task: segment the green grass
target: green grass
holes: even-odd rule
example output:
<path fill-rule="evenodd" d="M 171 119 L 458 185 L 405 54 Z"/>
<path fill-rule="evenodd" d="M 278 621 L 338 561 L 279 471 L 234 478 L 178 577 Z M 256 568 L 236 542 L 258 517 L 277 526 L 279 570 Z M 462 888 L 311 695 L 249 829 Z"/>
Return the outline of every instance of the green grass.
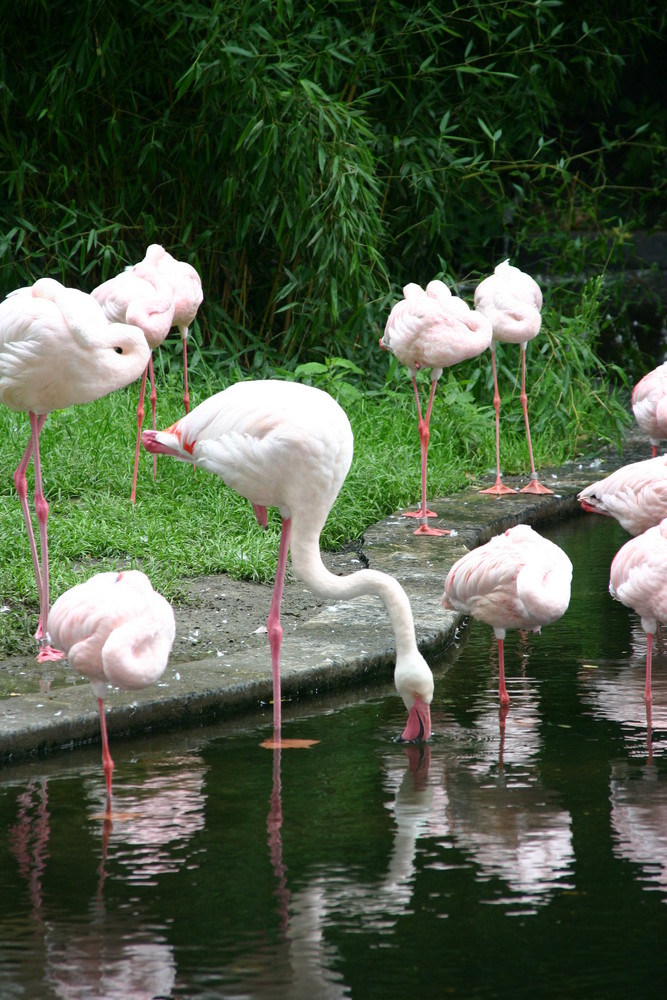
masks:
<path fill-rule="evenodd" d="M 183 580 L 224 571 L 238 578 L 270 581 L 275 573 L 280 527 L 278 511 L 269 511 L 269 532 L 258 528 L 250 504 L 209 473 L 167 458 L 159 458 L 157 481 L 152 478 L 152 458 L 141 452 L 136 507 L 129 502 L 136 423 L 137 384 L 94 403 L 49 414 L 40 438 L 45 492 L 50 505 L 49 538 L 52 600 L 67 588 L 101 570 L 128 567 L 143 569 L 168 600 L 185 600 Z M 420 496 L 419 442 L 413 394 L 407 370 L 380 350 L 365 372 L 342 358 L 307 364 L 289 372 L 264 362 L 252 377 L 298 378 L 332 392 L 348 412 L 356 441 L 353 465 L 324 529 L 321 547 L 332 550 L 361 535 L 368 525 L 398 509 L 418 503 Z M 602 442 L 619 444 L 630 417 L 622 393 L 610 386 L 593 350 L 599 287 L 592 283 L 569 318 L 546 306 L 542 333 L 528 348 L 528 393 L 536 466 L 561 463 Z M 428 475 L 429 497 L 441 496 L 491 483 L 495 465 L 495 438 L 489 353 L 444 372 L 437 389 L 432 417 Z M 3 464 L 0 492 L 0 655 L 32 652 L 38 612 L 38 600 L 27 538 L 12 478 L 28 438 L 28 416 L 0 407 Z M 520 349 L 499 345 L 498 354 L 501 397 L 501 464 L 505 473 L 528 472 L 528 458 L 518 384 Z M 182 414 L 182 382 L 176 361 L 171 372 L 163 370 L 164 353 L 157 357 L 158 427 L 166 427 Z M 196 353 L 190 382 L 193 406 L 242 375 L 238 368 L 211 370 Z M 427 372 L 419 375 L 424 398 L 430 384 Z"/>

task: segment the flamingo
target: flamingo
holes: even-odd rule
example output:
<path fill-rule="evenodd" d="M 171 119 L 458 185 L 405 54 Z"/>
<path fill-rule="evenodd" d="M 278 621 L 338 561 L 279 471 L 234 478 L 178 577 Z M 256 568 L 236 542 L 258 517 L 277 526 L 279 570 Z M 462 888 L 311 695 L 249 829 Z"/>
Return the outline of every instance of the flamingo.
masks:
<path fill-rule="evenodd" d="M 504 667 L 504 641 L 507 629 L 512 628 L 535 632 L 559 619 L 569 607 L 572 572 L 572 563 L 562 549 L 527 525 L 519 524 L 494 537 L 487 543 L 461 557 L 452 567 L 447 576 L 441 604 L 444 608 L 464 612 L 493 627 L 498 646 L 499 672 L 499 699 L 502 706 L 508 706 L 510 699 L 506 689 Z"/>
<path fill-rule="evenodd" d="M 267 506 L 278 506 L 283 521 L 274 589 L 267 624 L 272 663 L 274 744 L 280 742 L 281 710 L 280 656 L 282 633 L 280 609 L 289 550 L 294 574 L 319 596 L 342 599 L 371 594 L 380 597 L 391 619 L 396 647 L 395 685 L 408 711 L 408 721 L 401 738 L 407 742 L 431 737 L 430 706 L 433 693 L 433 676 L 418 649 L 409 599 L 400 584 L 389 574 L 367 569 L 342 577 L 331 574 L 322 563 L 319 540 L 322 528 L 349 470 L 353 453 L 353 435 L 347 416 L 337 402 L 325 392 L 302 384 L 272 380 L 238 382 L 209 398 L 163 432 L 144 431 L 143 443 L 148 452 L 170 455 L 218 475 L 232 489 L 251 501 L 259 524 L 266 525 Z"/>
<path fill-rule="evenodd" d="M 160 245 L 154 243 L 148 247 L 145 260 L 156 268 L 159 275 L 167 279 L 172 287 L 174 298 L 174 307 L 173 324 L 177 326 L 182 339 L 183 354 L 184 388 L 183 400 L 185 412 L 189 413 L 190 401 L 188 381 L 187 340 L 190 327 L 203 300 L 202 282 L 195 268 L 187 262 L 177 260 Z"/>
<path fill-rule="evenodd" d="M 154 590 L 147 576 L 138 570 L 99 573 L 62 594 L 54 603 L 48 618 L 48 631 L 53 641 L 64 650 L 71 668 L 89 678 L 98 702 L 102 742 L 102 758 L 106 782 L 108 807 L 111 801 L 113 764 L 109 749 L 104 702 L 109 683 L 124 690 L 140 690 L 156 682 L 165 670 L 175 635 L 174 613 L 167 600 Z"/>
<path fill-rule="evenodd" d="M 499 428 L 500 406 L 496 359 L 496 345 L 498 341 L 506 343 L 519 343 L 521 347 L 521 401 L 524 417 L 531 470 L 530 480 L 520 493 L 550 494 L 554 492 L 539 482 L 534 463 L 528 415 L 525 373 L 527 343 L 537 335 L 541 327 L 542 292 L 533 278 L 505 260 L 496 266 L 493 274 L 482 280 L 475 290 L 474 301 L 476 309 L 491 320 L 493 331 L 493 340 L 491 346 L 492 367 L 494 383 L 494 401 L 496 432 L 496 481 L 493 486 L 479 492 L 499 495 L 517 492 L 502 484 L 500 468 L 500 439 Z"/>
<path fill-rule="evenodd" d="M 609 590 L 612 597 L 639 614 L 647 639 L 645 691 L 643 696 L 648 707 L 652 702 L 651 683 L 652 640 L 659 622 L 667 623 L 667 518 L 663 518 L 660 522 L 624 544 L 616 554 L 611 564 Z"/>
<path fill-rule="evenodd" d="M 608 476 L 590 485 L 580 492 L 577 497 L 585 511 L 614 517 L 629 534 L 638 535 L 659 523 L 667 514 L 667 455 L 654 458 L 628 464 L 616 470 Z"/>
<path fill-rule="evenodd" d="M 63 654 L 49 645 L 46 632 L 49 603 L 49 582 L 47 521 L 49 508 L 43 492 L 39 436 L 48 412 L 97 399 L 136 380 L 146 366 L 150 351 L 141 330 L 132 325 L 108 322 L 101 307 L 90 295 L 64 286 L 53 278 L 41 278 L 31 286 L 13 291 L 0 305 L 0 400 L 12 409 L 28 412 L 31 432 L 28 445 L 14 474 L 14 480 L 27 530 L 39 595 L 40 613 L 36 638 L 39 643 L 38 662 L 61 659 Z M 35 507 L 39 527 L 41 558 L 40 563 L 27 501 L 26 471 L 32 455 L 34 465 Z"/>
<path fill-rule="evenodd" d="M 435 512 L 428 510 L 426 501 L 427 455 L 430 432 L 429 428 L 432 406 L 438 381 L 444 368 L 479 355 L 492 344 L 492 324 L 479 312 L 472 310 L 463 299 L 453 295 L 443 281 L 433 280 L 423 289 L 418 284 L 410 283 L 403 288 L 404 298 L 394 305 L 387 320 L 380 347 L 393 353 L 410 371 L 417 408 L 421 453 L 422 502 L 419 510 L 405 512 L 403 516 L 417 518 L 422 522 L 414 533 L 439 536 L 450 532 L 428 526 L 428 518 L 436 516 Z M 419 369 L 431 369 L 431 386 L 425 416 L 422 415 L 416 375 Z"/>
<path fill-rule="evenodd" d="M 660 441 L 667 438 L 667 363 L 664 363 L 646 374 L 634 387 L 631 398 L 632 409 L 636 421 L 639 426 L 649 437 L 652 448 L 652 457 L 656 458 Z"/>
<path fill-rule="evenodd" d="M 136 503 L 136 490 L 142 425 L 145 413 L 144 404 L 146 381 L 149 374 L 151 386 L 150 396 L 153 429 L 156 428 L 156 396 L 152 352 L 165 340 L 173 325 L 177 325 L 182 336 L 184 356 L 184 406 L 187 414 L 190 402 L 188 383 L 186 342 L 189 328 L 203 299 L 201 282 L 196 271 L 190 264 L 176 260 L 159 244 L 150 244 L 144 259 L 94 289 L 92 295 L 101 305 L 110 320 L 132 323 L 142 328 L 151 352 L 142 379 L 137 410 L 137 432 L 131 496 L 132 503 Z M 154 458 L 154 476 L 156 470 Z"/>

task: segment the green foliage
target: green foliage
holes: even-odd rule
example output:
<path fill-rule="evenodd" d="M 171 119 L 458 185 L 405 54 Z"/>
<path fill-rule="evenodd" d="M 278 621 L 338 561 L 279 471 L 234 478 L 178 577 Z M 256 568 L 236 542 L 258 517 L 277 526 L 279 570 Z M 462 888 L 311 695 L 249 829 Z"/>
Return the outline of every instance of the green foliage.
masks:
<path fill-rule="evenodd" d="M 254 370 L 272 358 L 297 363 L 335 355 L 368 364 L 397 285 L 427 280 L 444 265 L 451 274 L 486 273 L 502 256 L 538 255 L 541 272 L 590 267 L 595 272 L 632 237 L 634 225 L 659 222 L 665 180 L 665 111 L 650 89 L 630 86 L 665 27 L 661 4 L 647 3 L 636 13 L 620 12 L 617 2 L 565 5 L 556 0 L 454 0 L 413 5 L 400 0 L 307 4 L 270 0 L 23 0 L 4 11 L 4 35 L 13 41 L 0 52 L 0 293 L 48 273 L 87 290 L 142 256 L 148 242 L 160 242 L 199 268 L 206 295 L 195 333 L 208 368 L 223 359 Z"/>

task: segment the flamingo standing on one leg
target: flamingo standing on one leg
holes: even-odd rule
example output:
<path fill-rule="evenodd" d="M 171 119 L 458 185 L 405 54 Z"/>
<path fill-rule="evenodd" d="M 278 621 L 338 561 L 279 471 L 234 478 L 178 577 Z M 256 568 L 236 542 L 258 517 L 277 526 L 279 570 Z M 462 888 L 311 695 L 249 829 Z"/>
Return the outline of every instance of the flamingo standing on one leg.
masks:
<path fill-rule="evenodd" d="M 39 662 L 63 657 L 49 645 L 46 630 L 49 605 L 49 579 L 47 531 L 48 505 L 43 492 L 39 443 L 39 435 L 48 412 L 97 399 L 136 380 L 146 366 L 150 352 L 142 331 L 134 326 L 108 322 L 101 307 L 90 295 L 64 286 L 54 279 L 42 278 L 29 287 L 12 292 L 0 305 L 0 400 L 12 409 L 29 413 L 31 437 L 14 477 L 28 534 L 39 595 L 40 613 L 36 637 L 40 645 Z M 40 537 L 41 565 L 27 502 L 26 470 L 32 456 L 34 466 L 35 505 Z"/>
<path fill-rule="evenodd" d="M 667 438 L 667 363 L 664 363 L 646 374 L 634 387 L 631 398 L 632 409 L 636 421 L 639 426 L 649 437 L 652 448 L 652 457 L 656 458 L 660 441 Z"/>
<path fill-rule="evenodd" d="M 203 299 L 200 279 L 195 269 L 187 263 L 176 260 L 159 244 L 150 244 L 144 259 L 94 289 L 92 294 L 100 303 L 109 319 L 138 325 L 143 330 L 151 352 L 142 380 L 137 408 L 137 432 L 131 494 L 132 503 L 136 503 L 136 492 L 141 433 L 145 413 L 144 402 L 147 377 L 150 373 L 150 398 L 153 430 L 156 428 L 156 393 L 152 353 L 166 339 L 172 326 L 177 325 L 183 341 L 184 361 L 184 402 L 186 413 L 189 409 L 189 399 L 186 343 L 188 330 Z M 156 459 L 154 455 L 154 477 L 156 474 Z"/>
<path fill-rule="evenodd" d="M 648 707 L 652 702 L 651 681 L 652 640 L 659 622 L 667 623 L 667 517 L 661 522 L 625 543 L 616 554 L 611 564 L 609 589 L 611 596 L 636 612 L 641 617 L 641 624 L 647 636 L 645 700 Z"/>
<path fill-rule="evenodd" d="M 187 340 L 190 327 L 203 300 L 203 294 L 201 278 L 194 267 L 188 263 L 176 259 L 158 244 L 152 244 L 147 251 L 145 260 L 155 267 L 158 273 L 170 282 L 174 296 L 174 309 L 173 324 L 177 326 L 182 339 L 184 380 L 184 393 L 183 398 L 185 413 L 189 412 L 190 402 L 188 379 Z"/>
<path fill-rule="evenodd" d="M 527 342 L 535 337 L 541 328 L 542 293 L 538 285 L 531 276 L 513 266 L 507 260 L 496 266 L 493 274 L 484 279 L 477 287 L 474 294 L 475 308 L 490 319 L 493 327 L 493 341 L 491 345 L 492 368 L 494 381 L 494 403 L 496 427 L 496 481 L 493 486 L 479 492 L 499 495 L 517 492 L 502 484 L 500 469 L 500 437 L 499 432 L 500 398 L 498 387 L 496 356 L 496 342 L 519 343 L 521 347 L 521 402 L 524 415 L 531 470 L 530 480 L 520 493 L 550 494 L 554 492 L 539 482 L 534 463 L 527 406 L 525 371 Z"/>
<path fill-rule="evenodd" d="M 580 492 L 577 497 L 585 511 L 613 517 L 632 535 L 637 535 L 656 525 L 667 516 L 667 455 L 628 464 L 616 470 L 606 477 L 590 485 Z"/>
<path fill-rule="evenodd" d="M 445 608 L 464 612 L 492 626 L 498 643 L 499 671 L 499 699 L 502 706 L 510 705 L 505 682 L 503 646 L 507 628 L 539 632 L 542 626 L 556 622 L 569 607 L 572 567 L 570 559 L 557 545 L 542 536 L 527 525 L 519 524 L 463 556 L 453 565 L 448 574 L 441 603 Z"/>
<path fill-rule="evenodd" d="M 450 532 L 429 527 L 428 518 L 437 515 L 428 509 L 426 499 L 427 455 L 430 432 L 429 428 L 432 406 L 437 384 L 444 368 L 479 355 L 491 345 L 492 337 L 491 323 L 481 313 L 470 309 L 466 302 L 453 294 L 441 280 L 430 281 L 425 291 L 419 285 L 411 283 L 403 288 L 404 298 L 392 307 L 379 347 L 390 351 L 410 370 L 418 413 L 421 457 L 422 502 L 419 510 L 405 512 L 403 516 L 420 518 L 421 524 L 414 534 L 441 535 Z M 422 413 L 415 373 L 422 368 L 431 369 L 431 386 L 425 417 Z"/>
<path fill-rule="evenodd" d="M 102 756 L 107 788 L 107 812 L 111 802 L 113 762 L 109 749 L 104 703 L 108 684 L 114 685 L 124 690 L 140 690 L 152 684 L 164 673 L 175 636 L 175 620 L 171 605 L 154 589 L 146 575 L 138 571 L 101 573 L 70 589 L 55 601 L 48 618 L 48 630 L 53 640 L 64 650 L 72 669 L 89 677 L 98 702 L 102 742 Z"/>
<path fill-rule="evenodd" d="M 208 399 L 163 432 L 144 431 L 143 446 L 150 452 L 170 455 L 217 474 L 231 488 L 250 500 L 260 523 L 265 523 L 267 506 L 278 506 L 283 521 L 273 596 L 267 622 L 272 664 L 274 742 L 280 743 L 281 707 L 280 654 L 282 635 L 280 609 L 289 549 L 294 574 L 320 596 L 343 599 L 370 594 L 380 597 L 392 622 L 396 648 L 395 684 L 409 713 L 402 740 L 428 739 L 431 731 L 430 710 L 434 684 L 431 672 L 417 647 L 410 601 L 399 583 L 389 574 L 367 569 L 342 577 L 330 573 L 322 563 L 319 541 L 322 528 L 349 470 L 353 452 L 353 436 L 347 415 L 330 395 L 313 387 L 275 380 L 238 382 Z"/>

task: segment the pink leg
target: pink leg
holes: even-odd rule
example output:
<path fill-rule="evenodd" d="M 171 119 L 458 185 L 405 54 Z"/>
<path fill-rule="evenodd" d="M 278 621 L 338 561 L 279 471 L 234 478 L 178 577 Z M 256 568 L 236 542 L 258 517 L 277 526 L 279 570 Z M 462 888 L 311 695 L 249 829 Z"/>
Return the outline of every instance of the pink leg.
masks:
<path fill-rule="evenodd" d="M 188 384 L 187 342 L 187 327 L 182 334 L 183 356 L 184 388 L 183 402 L 186 414 L 189 413 L 190 407 L 190 400 Z"/>
<path fill-rule="evenodd" d="M 142 376 L 139 398 L 137 408 L 137 431 L 135 456 L 131 496 L 131 501 L 134 505 L 136 501 L 136 491 L 138 472 L 138 466 L 141 442 L 141 431 L 145 414 L 144 403 L 146 383 L 148 372 L 148 365 Z"/>
<path fill-rule="evenodd" d="M 98 698 L 98 702 L 102 743 L 102 758 L 105 775 L 107 792 L 107 805 L 110 805 L 112 790 L 112 775 L 114 767 L 114 763 L 110 754 L 104 706 L 104 702 L 102 698 Z"/>
<path fill-rule="evenodd" d="M 273 681 L 273 706 L 274 740 L 280 740 L 281 718 L 281 690 L 280 667 L 280 653 L 283 631 L 280 619 L 280 612 L 289 546 L 291 523 L 290 518 L 284 518 L 282 524 L 281 536 L 275 582 L 271 606 L 267 621 L 267 627 L 271 652 Z"/>
<path fill-rule="evenodd" d="M 151 391 L 150 392 L 150 399 L 152 415 L 152 429 L 156 431 L 156 399 L 157 397 L 154 376 L 153 359 L 151 354 L 148 365 L 150 376 Z M 154 481 L 157 475 L 157 453 L 153 453 L 153 463 L 154 467 L 153 472 Z"/>
<path fill-rule="evenodd" d="M 648 706 L 652 703 L 651 677 L 652 671 L 652 633 L 648 632 L 646 633 L 647 639 L 646 670 L 644 701 Z"/>
<path fill-rule="evenodd" d="M 45 415 L 37 415 L 30 411 L 31 441 L 15 473 L 14 480 L 20 499 L 28 532 L 39 595 L 40 614 L 37 632 L 35 636 L 40 646 L 37 658 L 38 662 L 63 660 L 65 655 L 48 644 L 47 627 L 49 608 L 49 580 L 47 522 L 49 507 L 43 492 L 39 443 L 39 434 L 46 419 Z M 37 553 L 35 539 L 27 504 L 27 488 L 25 474 L 31 451 L 33 460 L 35 487 L 34 500 L 40 539 L 41 565 Z"/>
<path fill-rule="evenodd" d="M 544 486 L 539 482 L 534 463 L 529 423 L 527 407 L 527 395 L 525 385 L 526 345 L 524 342 L 521 346 L 521 402 L 523 410 L 525 423 L 531 470 L 530 481 L 528 485 L 522 488 L 520 492 L 524 493 L 541 494 L 553 494 L 552 490 Z"/>
<path fill-rule="evenodd" d="M 497 470 L 496 481 L 492 487 L 479 491 L 481 494 L 492 494 L 498 496 L 516 493 L 516 490 L 506 486 L 502 482 L 501 478 L 499 452 L 499 424 L 500 406 L 501 402 L 499 392 L 497 374 L 495 342 L 491 344 L 491 350 L 492 368 L 494 383 L 494 395 L 493 402 L 495 413 L 496 449 L 496 466 Z"/>
<path fill-rule="evenodd" d="M 15 487 L 19 498 L 28 536 L 40 604 L 40 615 L 35 639 L 40 640 L 45 632 L 45 624 L 42 620 L 42 576 L 33 527 L 27 500 L 27 485 L 26 472 L 33 450 L 33 434 L 31 425 L 31 436 L 23 456 L 13 476 Z M 45 416 L 41 416 L 38 420 L 37 429 L 38 435 L 45 420 Z"/>
<path fill-rule="evenodd" d="M 506 688 L 504 664 L 504 639 L 498 639 L 499 673 L 499 698 L 501 706 L 509 706 L 510 699 Z"/>
<path fill-rule="evenodd" d="M 413 533 L 439 536 L 450 533 L 449 531 L 432 528 L 428 526 L 428 517 L 437 517 L 436 512 L 430 511 L 427 507 L 426 495 L 427 491 L 427 457 L 430 434 L 429 427 L 433 401 L 437 385 L 437 379 L 432 379 L 425 419 L 422 415 L 416 378 L 413 374 L 413 386 L 418 414 L 418 426 L 420 439 L 421 461 L 421 485 L 422 495 L 421 506 L 418 511 L 405 511 L 402 516 L 418 518 L 422 521 L 420 527 Z"/>

